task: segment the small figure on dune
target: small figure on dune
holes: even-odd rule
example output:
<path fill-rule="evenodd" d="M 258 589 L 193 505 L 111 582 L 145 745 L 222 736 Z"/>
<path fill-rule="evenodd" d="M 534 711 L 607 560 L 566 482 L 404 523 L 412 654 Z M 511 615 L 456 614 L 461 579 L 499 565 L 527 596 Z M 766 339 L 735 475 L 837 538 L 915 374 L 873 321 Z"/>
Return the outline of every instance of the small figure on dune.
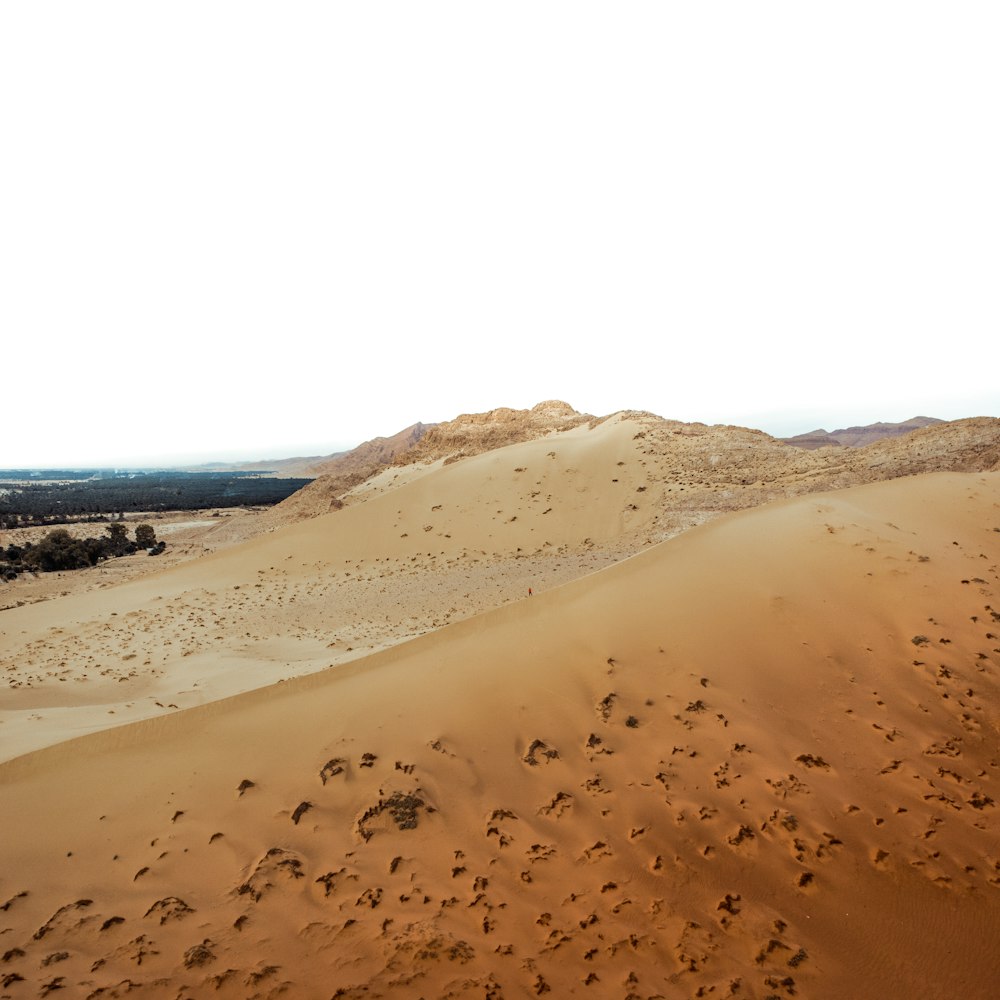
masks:
<path fill-rule="evenodd" d="M 529 587 L 528 590 L 528 595 L 529 597 L 533 596 L 533 591 L 531 587 Z"/>

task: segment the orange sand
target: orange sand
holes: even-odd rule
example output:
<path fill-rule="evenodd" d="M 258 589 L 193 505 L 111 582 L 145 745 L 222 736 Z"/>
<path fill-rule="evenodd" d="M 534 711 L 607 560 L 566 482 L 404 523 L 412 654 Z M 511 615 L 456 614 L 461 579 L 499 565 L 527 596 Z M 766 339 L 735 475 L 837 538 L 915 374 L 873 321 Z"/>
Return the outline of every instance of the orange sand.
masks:
<path fill-rule="evenodd" d="M 1000 971 L 1000 851 L 997 819 L 1000 701 L 1000 473 L 934 474 L 790 500 L 719 519 L 593 574 L 506 604 L 365 657 L 224 699 L 227 671 L 265 678 L 301 658 L 311 671 L 332 657 L 317 609 L 358 584 L 344 574 L 365 567 L 367 593 L 407 578 L 403 563 L 419 552 L 417 582 L 475 546 L 501 568 L 546 558 L 539 529 L 552 546 L 613 542 L 620 527 L 599 504 L 586 503 L 556 521 L 513 498 L 519 473 L 496 466 L 499 519 L 482 518 L 482 469 L 463 478 L 458 464 L 449 483 L 395 507 L 393 493 L 121 587 L 3 613 L 4 646 L 34 652 L 38 684 L 9 694 L 51 699 L 32 710 L 96 726 L 115 684 L 160 684 L 164 698 L 205 677 L 203 703 L 50 746 L 0 764 L 4 857 L 0 880 L 0 996 L 231 997 L 626 997 L 992 998 Z M 73 664 L 72 652 L 111 651 L 124 680 Z M 30 725 L 11 710 L 0 729 L 22 739 Z M 298 636 L 292 602 L 312 607 Z M 148 657 L 163 671 L 151 682 L 140 665 Z M 67 681 L 47 674 L 64 658 Z M 577 456 L 588 476 L 597 459 Z M 441 579 L 473 570 L 465 561 Z M 90 704 L 76 692 L 101 688 Z"/>

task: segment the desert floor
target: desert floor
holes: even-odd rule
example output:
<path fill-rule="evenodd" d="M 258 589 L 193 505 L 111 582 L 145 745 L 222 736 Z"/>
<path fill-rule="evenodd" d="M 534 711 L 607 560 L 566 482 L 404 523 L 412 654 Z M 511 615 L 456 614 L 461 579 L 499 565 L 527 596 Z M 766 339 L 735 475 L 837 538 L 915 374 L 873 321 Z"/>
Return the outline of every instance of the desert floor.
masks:
<path fill-rule="evenodd" d="M 0 996 L 185 997 L 500 997 L 581 995 L 607 997 L 993 997 L 1000 973 L 1000 855 L 997 817 L 1000 711 L 1000 473 L 939 473 L 793 499 L 718 518 L 661 543 L 650 537 L 651 519 L 617 493 L 629 428 L 610 426 L 438 468 L 330 514 L 125 580 L 0 612 L 3 868 L 0 874 Z"/>

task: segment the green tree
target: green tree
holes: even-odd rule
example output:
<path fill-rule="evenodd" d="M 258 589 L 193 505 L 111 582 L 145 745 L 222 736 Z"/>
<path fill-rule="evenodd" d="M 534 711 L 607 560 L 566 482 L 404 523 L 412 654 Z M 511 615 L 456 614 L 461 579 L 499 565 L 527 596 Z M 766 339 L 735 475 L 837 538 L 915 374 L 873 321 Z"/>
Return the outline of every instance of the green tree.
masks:
<path fill-rule="evenodd" d="M 48 533 L 40 542 L 25 553 L 24 561 L 34 569 L 48 572 L 81 568 L 91 564 L 88 554 L 81 542 L 75 539 L 64 529 L 57 529 Z"/>
<path fill-rule="evenodd" d="M 136 526 L 135 531 L 135 540 L 137 545 L 141 548 L 148 549 L 156 544 L 156 536 L 153 527 L 147 523 L 143 523 Z"/>
<path fill-rule="evenodd" d="M 125 525 L 119 522 L 112 522 L 107 527 L 109 551 L 114 555 L 122 555 L 127 549 L 129 542 Z"/>

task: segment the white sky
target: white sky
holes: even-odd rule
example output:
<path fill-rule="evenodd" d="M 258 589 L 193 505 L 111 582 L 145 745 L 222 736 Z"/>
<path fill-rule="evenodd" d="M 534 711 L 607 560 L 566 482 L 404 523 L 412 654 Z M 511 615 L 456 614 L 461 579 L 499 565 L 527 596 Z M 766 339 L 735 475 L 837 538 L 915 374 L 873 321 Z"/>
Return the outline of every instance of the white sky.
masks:
<path fill-rule="evenodd" d="M 559 397 L 592 414 L 644 408 L 675 419 L 743 423 L 781 434 L 915 416 L 1000 415 L 997 341 L 1000 312 L 1000 6 L 992 3 L 586 3 L 432 3 L 77 2 L 0 5 L 0 466 L 144 462 L 327 453 L 417 421 Z"/>

